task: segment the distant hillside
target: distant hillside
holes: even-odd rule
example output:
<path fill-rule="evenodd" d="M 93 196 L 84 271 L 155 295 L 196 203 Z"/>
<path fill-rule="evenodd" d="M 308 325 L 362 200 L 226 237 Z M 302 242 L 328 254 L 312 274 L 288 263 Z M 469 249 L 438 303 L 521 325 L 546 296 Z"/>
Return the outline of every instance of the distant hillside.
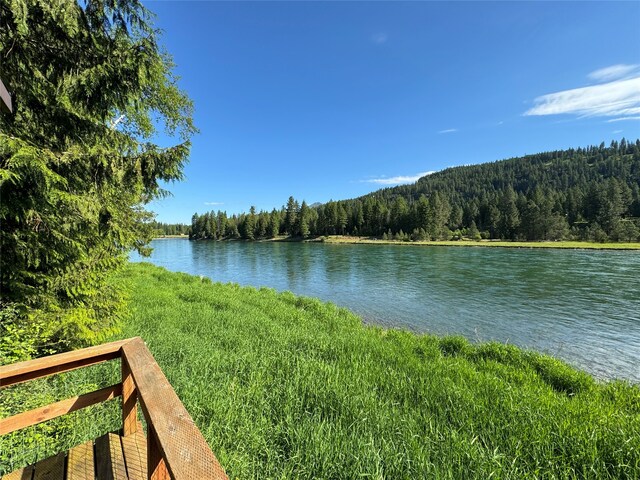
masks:
<path fill-rule="evenodd" d="M 623 140 L 611 144 L 543 153 L 489 163 L 451 168 L 423 177 L 414 184 L 382 189 L 355 199 L 331 202 L 311 207 L 290 197 L 286 206 L 279 210 L 256 213 L 253 208 L 249 213 L 227 218 L 223 211 L 194 215 L 191 230 L 191 238 L 219 238 L 238 237 L 251 239 L 284 234 L 303 237 L 332 234 L 341 234 L 391 237 L 405 240 L 446 239 L 466 237 L 535 240 L 573 239 L 603 241 L 640 241 L 640 139 L 633 143 Z"/>
<path fill-rule="evenodd" d="M 448 168 L 423 177 L 413 184 L 381 189 L 361 197 L 380 196 L 387 198 L 403 197 L 417 200 L 421 194 L 429 195 L 436 191 L 446 192 L 452 202 L 471 200 L 493 192 L 500 192 L 511 187 L 518 193 L 528 194 L 537 188 L 558 191 L 566 191 L 576 187 L 584 187 L 590 183 L 599 183 L 612 177 L 627 183 L 630 188 L 637 187 L 640 180 L 640 166 L 639 162 L 640 140 L 630 144 L 624 139 L 619 143 L 614 141 L 609 148 L 602 143 L 599 147 L 591 147 L 547 152 L 488 163 Z"/>

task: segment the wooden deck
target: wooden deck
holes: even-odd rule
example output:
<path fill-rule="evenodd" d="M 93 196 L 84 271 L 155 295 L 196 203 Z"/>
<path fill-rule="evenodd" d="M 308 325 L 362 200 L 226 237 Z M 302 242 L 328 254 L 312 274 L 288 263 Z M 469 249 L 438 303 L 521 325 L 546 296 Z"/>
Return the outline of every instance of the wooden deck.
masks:
<path fill-rule="evenodd" d="M 62 452 L 52 457 L 40 461 L 34 465 L 18 470 L 1 477 L 1 480 L 127 480 L 147 480 L 147 451 L 146 437 L 140 432 L 126 436 L 110 433 L 102 436 L 93 441 L 89 441 L 73 448 L 67 452 Z"/>
<path fill-rule="evenodd" d="M 121 396 L 122 414 L 122 434 L 110 433 L 22 469 L 3 476 L 2 479 L 23 480 L 95 479 L 116 480 L 134 479 L 163 480 L 169 479 L 180 480 L 228 480 L 225 472 L 143 341 L 139 337 L 0 367 L 0 388 L 116 359 L 121 359 L 122 378 L 120 383 L 5 418 L 0 419 L 0 436 Z M 138 418 L 138 404 L 147 424 L 146 437 Z"/>

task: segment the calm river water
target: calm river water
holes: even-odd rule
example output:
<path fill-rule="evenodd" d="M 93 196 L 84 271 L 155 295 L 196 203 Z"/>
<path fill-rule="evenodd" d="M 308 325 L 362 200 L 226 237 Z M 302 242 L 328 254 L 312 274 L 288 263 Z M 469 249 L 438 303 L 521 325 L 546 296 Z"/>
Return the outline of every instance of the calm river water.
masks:
<path fill-rule="evenodd" d="M 153 240 L 153 254 L 148 261 L 171 270 L 206 276 L 216 281 L 268 287 L 320 298 L 347 307 L 362 316 L 366 322 L 438 334 L 461 334 L 473 341 L 496 340 L 538 350 L 560 357 L 600 378 L 618 377 L 640 383 L 640 252 L 364 245 L 338 245 L 299 243 L 192 242 L 181 239 Z M 131 255 L 133 261 L 143 260 L 136 254 Z"/>

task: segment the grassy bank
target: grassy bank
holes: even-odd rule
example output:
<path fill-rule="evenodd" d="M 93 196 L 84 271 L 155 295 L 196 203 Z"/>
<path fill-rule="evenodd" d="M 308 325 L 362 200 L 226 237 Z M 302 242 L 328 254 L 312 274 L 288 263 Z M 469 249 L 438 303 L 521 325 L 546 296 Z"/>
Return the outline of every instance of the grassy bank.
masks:
<path fill-rule="evenodd" d="M 131 291 L 132 316 L 121 337 L 142 336 L 232 479 L 233 478 L 640 478 L 640 388 L 619 382 L 598 384 L 589 376 L 551 358 L 499 344 L 472 345 L 459 337 L 440 338 L 363 326 L 359 317 L 330 304 L 275 291 L 211 283 L 208 279 L 170 272 L 144 263 L 130 266 L 113 281 L 124 282 Z M 61 424 L 58 444 L 76 442 L 118 425 L 118 410 L 112 406 L 98 417 L 78 418 L 81 427 L 73 429 Z M 109 384 L 118 368 L 104 367 L 90 371 L 65 373 L 46 394 L 61 399 L 81 382 L 96 386 Z M 22 445 L 6 440 L 0 444 L 0 462 Z M 10 394 L 21 395 L 19 388 Z"/>
<path fill-rule="evenodd" d="M 190 237 L 187 235 L 182 235 L 178 234 L 176 235 L 160 235 L 156 236 L 153 238 L 154 240 L 163 239 L 177 239 L 175 238 L 182 239 L 187 239 Z"/>
<path fill-rule="evenodd" d="M 493 247 L 516 248 L 545 248 L 578 249 L 617 250 L 640 250 L 640 243 L 621 243 L 615 242 L 601 243 L 581 241 L 503 241 L 485 240 L 475 241 L 469 240 L 447 241 L 443 240 L 435 241 L 413 241 L 407 242 L 396 240 L 385 240 L 368 237 L 345 236 L 335 235 L 322 238 L 318 240 L 327 243 L 350 244 L 376 244 L 409 245 L 446 246 L 471 247 Z"/>

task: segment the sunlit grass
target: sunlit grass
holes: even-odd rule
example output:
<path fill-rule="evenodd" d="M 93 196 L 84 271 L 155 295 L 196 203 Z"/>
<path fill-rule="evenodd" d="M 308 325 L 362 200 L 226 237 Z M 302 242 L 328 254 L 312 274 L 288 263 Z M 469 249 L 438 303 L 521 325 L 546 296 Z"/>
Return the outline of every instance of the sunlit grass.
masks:
<path fill-rule="evenodd" d="M 476 241 L 470 240 L 465 240 L 449 241 L 445 240 L 431 241 L 415 241 L 385 240 L 366 237 L 331 235 L 333 236 L 321 237 L 319 240 L 326 243 L 369 244 L 415 245 L 439 246 L 482 247 L 528 248 L 549 248 L 572 249 L 621 250 L 640 250 L 640 243 L 626 243 L 610 242 L 604 243 L 581 241 L 507 241 L 485 240 Z"/>
<path fill-rule="evenodd" d="M 205 278 L 175 273 L 147 264 L 131 264 L 114 280 L 125 283 L 131 292 L 132 317 L 121 337 L 142 336 L 231 478 L 410 478 L 640 478 L 640 388 L 621 382 L 598 384 L 592 377 L 552 358 L 498 343 L 474 345 L 459 337 L 438 337 L 364 326 L 357 316 L 333 305 L 276 291 L 213 283 Z M 74 438 L 98 429 L 82 423 Z M 91 372 L 78 379 L 91 383 Z"/>
<path fill-rule="evenodd" d="M 239 478 L 420 478 L 558 477 L 629 478 L 640 477 L 640 389 L 622 383 L 598 384 L 590 377 L 555 359 L 500 344 L 472 345 L 458 337 L 440 338 L 363 326 L 358 317 L 333 305 L 287 293 L 212 283 L 206 279 L 171 272 L 149 265 L 132 265 L 121 278 L 131 286 L 134 317 L 125 335 L 142 335 L 230 475 Z"/>

